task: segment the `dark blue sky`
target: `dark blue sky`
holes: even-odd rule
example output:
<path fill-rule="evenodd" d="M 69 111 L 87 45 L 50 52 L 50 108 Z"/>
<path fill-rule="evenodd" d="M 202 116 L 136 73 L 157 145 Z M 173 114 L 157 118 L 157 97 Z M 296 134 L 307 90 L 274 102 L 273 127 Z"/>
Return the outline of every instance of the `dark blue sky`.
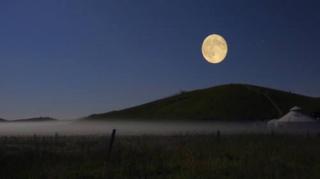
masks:
<path fill-rule="evenodd" d="M 102 112 L 134 105 L 177 93 L 181 90 L 189 90 L 229 83 L 247 83 L 266 86 L 314 96 L 320 96 L 320 86 L 319 82 L 320 72 L 320 5 L 317 1 L 287 0 L 232 0 L 130 0 L 88 1 L 76 0 L 60 1 L 38 0 L 27 1 L 1 0 L 0 8 L 0 116 L 8 119 L 38 116 L 49 116 L 67 118 L 79 117 L 93 113 Z M 212 65 L 203 60 L 200 47 L 203 39 L 210 33 L 218 33 L 225 37 L 229 46 L 229 52 L 225 61 L 217 65 Z"/>

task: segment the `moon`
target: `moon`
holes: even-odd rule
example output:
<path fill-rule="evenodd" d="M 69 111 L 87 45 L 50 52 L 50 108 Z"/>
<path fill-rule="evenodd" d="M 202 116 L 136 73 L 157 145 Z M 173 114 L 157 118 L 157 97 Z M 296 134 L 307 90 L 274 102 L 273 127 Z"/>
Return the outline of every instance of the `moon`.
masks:
<path fill-rule="evenodd" d="M 227 55 L 228 50 L 228 46 L 226 41 L 221 35 L 215 34 L 211 34 L 205 38 L 202 44 L 202 54 L 205 59 L 210 63 L 216 64 L 222 62 L 225 58 Z"/>

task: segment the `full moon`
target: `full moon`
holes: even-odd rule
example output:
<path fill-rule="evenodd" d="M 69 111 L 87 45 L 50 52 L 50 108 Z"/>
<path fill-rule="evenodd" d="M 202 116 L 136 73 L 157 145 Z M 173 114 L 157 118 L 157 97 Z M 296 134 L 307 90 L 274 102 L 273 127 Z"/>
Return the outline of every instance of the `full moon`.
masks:
<path fill-rule="evenodd" d="M 221 35 L 215 34 L 211 34 L 204 39 L 202 46 L 202 53 L 204 58 L 210 63 L 214 63 L 214 64 L 222 62 L 225 58 L 227 54 L 228 50 L 227 42 L 226 41 Z"/>

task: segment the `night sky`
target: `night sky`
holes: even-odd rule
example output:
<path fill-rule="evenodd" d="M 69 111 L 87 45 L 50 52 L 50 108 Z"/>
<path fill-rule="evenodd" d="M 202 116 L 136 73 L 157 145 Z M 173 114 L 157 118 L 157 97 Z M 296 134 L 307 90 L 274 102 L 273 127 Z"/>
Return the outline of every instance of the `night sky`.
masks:
<path fill-rule="evenodd" d="M 95 113 L 119 109 L 175 94 L 182 90 L 189 90 L 230 83 L 246 83 L 265 86 L 320 97 L 320 5 L 317 1 L 287 0 L 254 0 L 250 1 L 240 0 L 113 0 L 106 1 L 76 0 L 60 1 L 38 0 L 27 1 L 1 0 L 0 9 L 0 117 L 11 119 L 41 116 L 49 116 L 61 118 L 76 118 Z M 211 33 L 222 34 L 228 42 L 229 52 L 226 60 L 219 64 L 210 64 L 203 59 L 201 52 L 201 45 L 204 38 Z"/>

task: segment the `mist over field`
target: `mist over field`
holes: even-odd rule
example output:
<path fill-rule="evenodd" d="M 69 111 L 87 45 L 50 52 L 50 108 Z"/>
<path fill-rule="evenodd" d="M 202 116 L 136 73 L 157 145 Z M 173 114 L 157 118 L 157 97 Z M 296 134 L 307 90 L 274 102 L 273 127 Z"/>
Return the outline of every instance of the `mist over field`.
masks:
<path fill-rule="evenodd" d="M 257 133 L 267 133 L 272 131 L 279 132 L 288 132 L 290 129 L 272 129 L 268 128 L 266 122 L 221 122 L 203 121 L 199 122 L 189 121 L 156 121 L 134 120 L 135 121 L 126 120 L 114 121 L 116 120 L 104 121 L 65 121 L 62 120 L 58 121 L 32 122 L 6 122 L 0 123 L 0 135 L 3 136 L 38 135 L 53 135 L 57 134 L 62 135 L 109 135 L 113 128 L 117 130 L 117 135 L 173 135 L 186 134 L 200 134 L 215 133 L 219 131 L 223 134 L 234 134 Z M 299 128 L 299 131 L 295 130 L 291 130 L 290 132 L 318 132 L 320 129 L 303 129 Z"/>
<path fill-rule="evenodd" d="M 267 129 L 265 123 L 261 122 L 242 123 L 228 122 L 216 122 L 204 121 L 200 122 L 186 121 L 147 121 L 139 120 L 141 121 L 134 120 L 136 121 L 88 121 L 59 121 L 37 122 L 8 122 L 0 123 L 0 135 L 4 136 L 5 135 L 53 135 L 57 133 L 63 135 L 102 135 L 109 134 L 112 129 L 117 129 L 117 134 L 122 135 L 145 135 L 149 134 L 168 135 L 180 134 L 201 133 L 199 134 L 216 132 L 219 130 L 224 133 L 235 133 L 262 132 L 266 132 Z"/>

